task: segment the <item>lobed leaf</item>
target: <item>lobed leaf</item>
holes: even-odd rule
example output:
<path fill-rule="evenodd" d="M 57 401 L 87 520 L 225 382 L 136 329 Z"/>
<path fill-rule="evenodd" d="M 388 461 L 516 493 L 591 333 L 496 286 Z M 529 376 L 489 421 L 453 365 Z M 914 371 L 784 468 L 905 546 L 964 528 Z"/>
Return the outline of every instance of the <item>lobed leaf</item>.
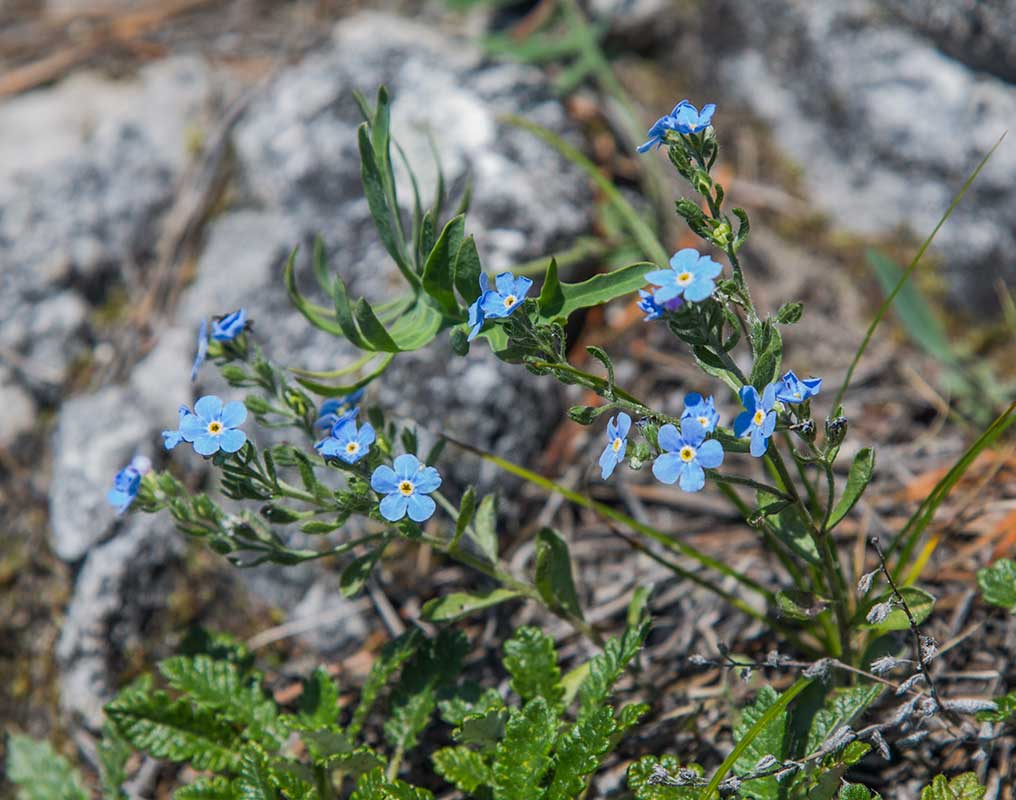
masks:
<path fill-rule="evenodd" d="M 337 725 L 340 711 L 339 702 L 339 687 L 326 668 L 319 665 L 310 676 L 303 681 L 303 690 L 298 701 L 297 714 L 300 725 L 306 729 L 329 729 Z"/>
<path fill-rule="evenodd" d="M 173 795 L 173 800 L 236 800 L 240 797 L 235 790 L 231 781 L 225 776 L 201 776 L 191 783 L 176 790 Z"/>
<path fill-rule="evenodd" d="M 920 796 L 920 800 L 983 800 L 987 788 L 981 785 L 975 773 L 967 772 L 949 780 L 943 775 L 936 776 L 931 785 L 923 789 Z"/>
<path fill-rule="evenodd" d="M 542 800 L 546 792 L 539 785 L 551 762 L 550 753 L 557 735 L 559 720 L 550 705 L 540 696 L 525 705 L 522 710 L 513 710 L 505 729 L 504 737 L 496 746 L 492 768 L 494 800 Z"/>
<path fill-rule="evenodd" d="M 436 772 L 463 792 L 469 794 L 475 793 L 478 787 L 488 785 L 492 782 L 492 771 L 481 755 L 465 747 L 444 747 L 435 752 L 432 757 L 433 764 Z"/>
<path fill-rule="evenodd" d="M 433 794 L 427 790 L 415 787 L 399 780 L 389 782 L 385 778 L 381 769 L 377 768 L 360 776 L 357 782 L 357 788 L 350 796 L 349 800 L 433 800 Z"/>
<path fill-rule="evenodd" d="M 661 770 L 674 778 L 683 771 L 693 772 L 700 780 L 704 770 L 696 763 L 684 766 L 672 755 L 668 754 L 659 757 L 647 755 L 629 765 L 627 772 L 627 783 L 636 800 L 698 800 L 700 789 L 698 785 L 678 786 L 669 786 L 656 781 L 654 776 Z"/>
<path fill-rule="evenodd" d="M 78 772 L 64 756 L 56 752 L 48 742 L 17 734 L 11 734 L 7 741 L 6 776 L 10 782 L 18 786 L 17 800 L 90 800 L 90 794 L 85 788 Z"/>
<path fill-rule="evenodd" d="M 358 735 L 380 692 L 389 679 L 416 651 L 425 641 L 423 633 L 417 628 L 410 628 L 408 631 L 385 645 L 373 664 L 361 691 L 360 702 L 346 730 L 349 737 L 354 738 Z"/>
<path fill-rule="evenodd" d="M 989 567 L 978 570 L 977 575 L 977 582 L 985 602 L 1008 609 L 1012 613 L 1016 614 L 1016 561 L 1004 558 L 998 560 Z"/>
<path fill-rule="evenodd" d="M 511 688 L 525 703 L 537 697 L 543 697 L 552 708 L 560 705 L 564 695 L 557 655 L 553 639 L 538 628 L 525 626 L 518 629 L 512 637 L 504 643 L 503 665 L 511 677 Z"/>
<path fill-rule="evenodd" d="M 556 743 L 553 778 L 544 796 L 546 800 L 566 800 L 579 796 L 587 787 L 587 778 L 599 768 L 601 760 L 612 748 L 614 735 L 618 729 L 611 706 L 603 706 L 593 713 L 570 726 Z"/>

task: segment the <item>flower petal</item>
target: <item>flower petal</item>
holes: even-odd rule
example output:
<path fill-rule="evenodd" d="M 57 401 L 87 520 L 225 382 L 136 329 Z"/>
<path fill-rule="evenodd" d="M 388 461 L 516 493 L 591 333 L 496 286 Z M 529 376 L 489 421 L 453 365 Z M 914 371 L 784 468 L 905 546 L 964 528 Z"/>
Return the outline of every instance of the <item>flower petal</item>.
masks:
<path fill-rule="evenodd" d="M 416 475 L 420 467 L 420 463 L 416 456 L 409 454 L 402 454 L 395 459 L 393 463 L 393 467 L 398 480 L 411 480 L 415 483 L 416 479 Z"/>
<path fill-rule="evenodd" d="M 771 436 L 775 429 L 777 422 L 777 415 L 775 411 L 769 411 L 760 427 L 763 435 L 767 437 Z"/>
<path fill-rule="evenodd" d="M 663 426 L 659 429 L 657 438 L 660 448 L 666 451 L 677 451 L 682 447 L 683 443 L 682 439 L 675 426 L 668 423 Z"/>
<path fill-rule="evenodd" d="M 126 492 L 121 491 L 114 488 L 108 491 L 106 497 L 107 503 L 115 508 L 122 514 L 132 502 L 135 496 Z"/>
<path fill-rule="evenodd" d="M 704 426 L 694 417 L 682 421 L 681 435 L 683 440 L 682 444 L 688 444 L 696 448 L 702 443 L 705 438 L 706 432 Z"/>
<path fill-rule="evenodd" d="M 685 395 L 683 402 L 686 410 L 689 411 L 702 404 L 703 398 L 701 394 L 693 392 Z"/>
<path fill-rule="evenodd" d="M 751 432 L 750 449 L 750 454 L 754 457 L 758 458 L 763 456 L 766 452 L 768 448 L 769 438 L 765 436 L 759 428 L 755 427 Z"/>
<path fill-rule="evenodd" d="M 618 435 L 622 438 L 626 438 L 631 428 L 632 420 L 628 414 L 624 412 L 620 412 L 617 417 L 618 421 L 617 427 Z"/>
<path fill-rule="evenodd" d="M 611 444 L 608 444 L 602 452 L 598 462 L 601 469 L 601 479 L 606 480 L 611 476 L 618 463 L 617 455 L 614 451 Z"/>
<path fill-rule="evenodd" d="M 715 278 L 722 272 L 722 265 L 712 259 L 708 256 L 702 256 L 699 260 L 694 270 L 697 277 L 704 278 Z"/>
<path fill-rule="evenodd" d="M 685 248 L 676 252 L 671 258 L 669 262 L 675 272 L 694 271 L 695 266 L 700 259 L 700 255 L 699 251 L 693 248 Z"/>
<path fill-rule="evenodd" d="M 177 446 L 183 439 L 182 433 L 178 430 L 167 430 L 162 432 L 164 446 L 166 450 L 171 450 Z"/>
<path fill-rule="evenodd" d="M 329 437 L 316 443 L 314 447 L 322 456 L 329 457 L 338 457 L 345 452 L 342 445 L 334 437 Z"/>
<path fill-rule="evenodd" d="M 206 358 L 208 343 L 207 320 L 203 319 L 199 328 L 197 346 L 196 352 L 192 367 L 191 376 L 191 383 L 195 381 L 199 370 Z"/>
<path fill-rule="evenodd" d="M 371 477 L 370 484 L 373 490 L 381 494 L 389 494 L 398 491 L 399 478 L 392 468 L 386 465 L 380 465 L 374 471 Z"/>
<path fill-rule="evenodd" d="M 724 452 L 721 443 L 714 439 L 709 439 L 702 444 L 697 453 L 697 461 L 703 467 L 709 469 L 714 469 L 718 467 L 722 464 L 724 457 Z"/>
<path fill-rule="evenodd" d="M 223 408 L 221 399 L 213 395 L 207 395 L 200 398 L 195 404 L 194 409 L 196 415 L 206 423 L 219 418 Z"/>
<path fill-rule="evenodd" d="M 753 413 L 761 402 L 760 396 L 754 386 L 748 385 L 742 387 L 739 393 L 742 404 L 748 413 Z"/>
<path fill-rule="evenodd" d="M 679 487 L 686 492 L 696 492 L 701 490 L 705 484 L 705 476 L 702 468 L 697 462 L 693 461 L 684 464 L 679 477 Z"/>
<path fill-rule="evenodd" d="M 663 286 L 673 284 L 676 278 L 676 274 L 674 270 L 670 269 L 662 269 L 649 272 L 644 277 L 646 282 L 659 286 Z"/>
<path fill-rule="evenodd" d="M 179 431 L 183 439 L 189 442 L 193 442 L 198 437 L 207 433 L 207 422 L 203 422 L 197 415 L 191 414 L 181 421 Z"/>
<path fill-rule="evenodd" d="M 397 521 L 402 519 L 406 514 L 409 502 L 409 498 L 401 494 L 397 492 L 386 495 L 381 501 L 379 505 L 380 512 L 384 518 L 390 521 Z"/>
<path fill-rule="evenodd" d="M 366 423 L 358 430 L 356 437 L 356 441 L 360 444 L 362 448 L 367 448 L 376 440 L 376 434 L 374 429 L 370 423 Z"/>
<path fill-rule="evenodd" d="M 416 474 L 414 481 L 418 493 L 428 494 L 440 487 L 442 480 L 439 472 L 436 468 L 428 466 L 423 466 Z"/>
<path fill-rule="evenodd" d="M 515 278 L 513 292 L 516 296 L 521 297 L 525 296 L 529 291 L 533 284 L 533 280 L 526 276 L 520 276 Z"/>
<path fill-rule="evenodd" d="M 711 278 L 697 278 L 684 288 L 684 298 L 692 302 L 700 302 L 711 296 L 715 290 L 715 284 Z"/>
<path fill-rule="evenodd" d="M 660 456 L 653 462 L 652 471 L 657 480 L 667 484 L 672 484 L 676 482 L 681 470 L 682 462 L 679 455 L 671 451 Z"/>
<path fill-rule="evenodd" d="M 772 410 L 776 400 L 776 393 L 777 383 L 773 382 L 766 386 L 762 395 L 762 406 L 764 410 L 768 411 Z"/>
<path fill-rule="evenodd" d="M 499 295 L 506 296 L 513 293 L 515 282 L 515 277 L 511 272 L 507 271 L 498 274 L 495 278 L 495 287 Z"/>
<path fill-rule="evenodd" d="M 221 434 L 219 438 L 219 445 L 221 450 L 226 453 L 234 453 L 241 449 L 246 441 L 247 437 L 243 431 L 236 429 L 228 429 Z"/>
<path fill-rule="evenodd" d="M 204 433 L 194 439 L 193 444 L 194 449 L 199 455 L 208 456 L 212 455 L 218 451 L 220 446 L 219 437 Z"/>
<path fill-rule="evenodd" d="M 753 411 L 744 411 L 737 416 L 733 423 L 733 431 L 735 436 L 741 437 L 747 434 L 752 427 Z"/>
<path fill-rule="evenodd" d="M 434 514 L 436 507 L 435 501 L 428 496 L 415 493 L 408 498 L 408 509 L 409 517 L 414 521 L 419 523 L 427 520 Z"/>
<path fill-rule="evenodd" d="M 246 420 L 247 414 L 247 410 L 244 404 L 238 401 L 231 401 L 224 406 L 222 410 L 220 420 L 225 427 L 230 428 L 235 428 L 242 424 Z"/>

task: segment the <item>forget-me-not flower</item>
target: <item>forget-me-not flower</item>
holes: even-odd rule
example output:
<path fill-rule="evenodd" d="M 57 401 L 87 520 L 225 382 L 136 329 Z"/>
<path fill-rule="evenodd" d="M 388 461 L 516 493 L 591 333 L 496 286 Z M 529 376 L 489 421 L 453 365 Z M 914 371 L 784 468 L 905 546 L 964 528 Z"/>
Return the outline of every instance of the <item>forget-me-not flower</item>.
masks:
<path fill-rule="evenodd" d="M 138 494 L 142 477 L 151 469 L 151 461 L 145 456 L 136 456 L 131 463 L 118 472 L 114 478 L 113 487 L 108 491 L 106 496 L 107 502 L 117 510 L 118 515 L 123 514 L 132 503 Z"/>
<path fill-rule="evenodd" d="M 376 437 L 374 429 L 368 422 L 358 428 L 354 419 L 350 418 L 335 426 L 329 437 L 315 444 L 315 448 L 322 456 L 338 458 L 348 464 L 353 464 L 360 460 L 369 450 Z"/>
<path fill-rule="evenodd" d="M 627 436 L 630 430 L 632 421 L 628 413 L 620 412 L 616 417 L 612 417 L 608 423 L 607 430 L 608 443 L 604 449 L 599 460 L 599 464 L 601 468 L 601 477 L 604 481 L 609 478 L 618 464 L 624 459 L 627 445 Z"/>
<path fill-rule="evenodd" d="M 380 512 L 385 519 L 393 522 L 401 520 L 408 513 L 410 519 L 416 522 L 424 522 L 432 516 L 436 507 L 434 500 L 428 496 L 440 486 L 442 481 L 436 468 L 422 465 L 416 457 L 410 454 L 402 454 L 395 459 L 392 468 L 382 464 L 376 468 L 371 477 L 371 487 L 375 492 L 385 495 L 380 503 Z"/>
<path fill-rule="evenodd" d="M 509 316 L 524 300 L 533 283 L 530 278 L 523 276 L 516 277 L 510 272 L 502 272 L 495 277 L 495 289 L 485 291 L 481 298 L 480 307 L 484 320 L 488 318 L 504 318 Z"/>
<path fill-rule="evenodd" d="M 247 323 L 247 311 L 243 308 L 241 308 L 214 321 L 213 322 L 211 334 L 211 338 L 217 341 L 230 341 L 234 339 L 245 330 Z"/>
<path fill-rule="evenodd" d="M 639 290 L 640 299 L 636 302 L 639 309 L 646 313 L 644 320 L 649 321 L 656 320 L 662 317 L 664 311 L 672 311 L 676 310 L 682 306 L 684 302 L 683 298 L 679 297 L 675 297 L 661 304 L 657 302 L 653 294 L 644 290 Z"/>
<path fill-rule="evenodd" d="M 776 393 L 776 398 L 786 403 L 795 404 L 801 403 L 818 394 L 821 388 L 822 378 L 807 378 L 803 380 L 799 379 L 793 371 L 789 370 L 780 380 Z"/>
<path fill-rule="evenodd" d="M 774 406 L 776 402 L 776 383 L 771 383 L 765 387 L 761 396 L 753 386 L 747 385 L 740 390 L 740 397 L 745 410 L 735 418 L 733 428 L 734 434 L 739 437 L 750 435 L 750 454 L 755 457 L 762 457 L 767 451 L 770 438 L 776 428 L 777 416 Z"/>
<path fill-rule="evenodd" d="M 696 133 L 710 126 L 713 115 L 716 109 L 715 103 L 703 106 L 701 112 L 685 98 L 674 107 L 670 113 L 658 119 L 651 127 L 648 132 L 648 141 L 637 147 L 637 152 L 642 153 L 646 152 L 655 145 L 659 148 L 664 142 L 665 134 L 669 129 L 681 134 Z"/>
<path fill-rule="evenodd" d="M 234 453 L 241 449 L 246 441 L 246 436 L 243 431 L 236 429 L 246 420 L 247 410 L 243 403 L 234 401 L 224 404 L 220 398 L 210 395 L 201 397 L 195 404 L 193 413 L 185 407 L 180 409 L 180 426 L 178 431 L 163 431 L 164 445 L 170 450 L 182 441 L 192 444 L 195 451 L 201 455 L 210 456 L 219 451 L 226 453 Z"/>
<path fill-rule="evenodd" d="M 193 362 L 191 374 L 191 383 L 196 380 L 197 374 L 206 357 L 208 344 L 208 331 L 207 320 L 203 319 L 200 324 L 198 333 L 196 354 Z"/>
<path fill-rule="evenodd" d="M 713 396 L 704 399 L 699 393 L 688 393 L 684 400 L 685 407 L 681 415 L 682 424 L 688 419 L 692 418 L 696 419 L 708 433 L 714 432 L 721 417 L 715 407 Z"/>
<path fill-rule="evenodd" d="M 666 424 L 659 429 L 658 436 L 659 447 L 665 452 L 654 461 L 652 469 L 654 476 L 663 483 L 672 484 L 676 481 L 682 490 L 689 492 L 696 492 L 702 489 L 705 483 L 704 469 L 715 469 L 723 463 L 724 453 L 720 442 L 714 439 L 706 439 L 706 429 L 694 417 L 683 421 L 681 432 L 673 424 Z"/>
<path fill-rule="evenodd" d="M 359 410 L 356 405 L 362 398 L 365 393 L 365 388 L 361 388 L 348 395 L 327 399 L 321 405 L 318 411 L 318 417 L 314 422 L 314 427 L 330 427 L 335 428 L 346 421 L 356 416 Z"/>
<path fill-rule="evenodd" d="M 670 260 L 671 268 L 649 272 L 644 276 L 647 281 L 660 287 L 654 293 L 654 300 L 659 306 L 681 295 L 685 300 L 695 302 L 701 301 L 711 296 L 716 287 L 714 281 L 722 269 L 721 265 L 693 248 L 686 248 L 677 252 Z"/>
<path fill-rule="evenodd" d="M 467 341 L 472 341 L 479 333 L 482 328 L 485 321 L 485 316 L 483 308 L 483 303 L 486 296 L 489 291 L 489 280 L 487 274 L 481 272 L 479 277 L 480 293 L 476 299 L 470 306 L 468 310 L 468 323 L 470 331 L 467 337 Z"/>

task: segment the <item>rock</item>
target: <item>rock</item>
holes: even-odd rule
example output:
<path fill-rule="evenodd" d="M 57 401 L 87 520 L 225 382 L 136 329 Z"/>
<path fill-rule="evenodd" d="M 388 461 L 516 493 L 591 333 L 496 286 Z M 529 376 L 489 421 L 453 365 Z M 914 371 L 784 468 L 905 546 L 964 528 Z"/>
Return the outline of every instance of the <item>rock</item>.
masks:
<path fill-rule="evenodd" d="M 979 160 L 991 148 L 1016 116 L 1016 87 L 995 76 L 976 71 L 939 51 L 931 42 L 866 0 L 832 3 L 730 0 L 706 21 L 714 27 L 704 35 L 715 40 L 714 66 L 731 92 L 771 125 L 775 138 L 786 154 L 801 166 L 812 198 L 839 225 L 865 234 L 886 235 L 903 225 L 922 238 L 929 233 Z M 979 314 L 996 305 L 995 280 L 1016 277 L 1016 227 L 1007 211 L 1016 200 L 1016 148 L 1002 146 L 936 239 L 936 248 L 945 256 L 942 268 L 954 301 Z"/>
<path fill-rule="evenodd" d="M 322 577 L 313 583 L 297 606 L 293 608 L 290 617 L 290 624 L 299 631 L 300 638 L 310 647 L 325 656 L 335 656 L 361 646 L 369 630 L 359 603 L 346 599 L 338 590 L 337 580 L 334 573 L 329 577 Z"/>
<path fill-rule="evenodd" d="M 0 366 L 0 409 L 4 410 L 0 416 L 0 450 L 9 448 L 19 436 L 33 429 L 36 416 L 36 407 L 32 396 L 13 382 L 13 377 L 10 372 Z"/>

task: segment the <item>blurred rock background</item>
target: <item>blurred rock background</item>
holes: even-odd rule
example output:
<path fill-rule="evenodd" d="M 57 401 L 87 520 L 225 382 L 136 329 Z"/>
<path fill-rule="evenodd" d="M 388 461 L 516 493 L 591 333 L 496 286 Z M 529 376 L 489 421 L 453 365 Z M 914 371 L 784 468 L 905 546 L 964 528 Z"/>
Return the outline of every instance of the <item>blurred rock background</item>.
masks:
<path fill-rule="evenodd" d="M 311 329 L 289 304 L 280 281 L 281 265 L 294 245 L 306 252 L 319 235 L 354 293 L 375 301 L 389 297 L 399 278 L 376 239 L 360 189 L 354 90 L 369 96 L 384 82 L 394 96 L 393 127 L 429 194 L 436 182 L 429 147 L 433 140 L 453 195 L 475 185 L 469 224 L 488 269 L 506 268 L 567 247 L 596 226 L 598 198 L 579 171 L 501 116 L 518 113 L 565 136 L 632 190 L 645 161 L 633 158 L 621 114 L 586 84 L 564 96 L 555 90 L 561 73 L 484 54 L 486 35 L 520 36 L 544 3 L 505 6 L 248 0 L 170 0 L 150 3 L 8 0 L 0 9 L 0 640 L 0 719 L 22 731 L 69 738 L 86 753 L 111 690 L 173 650 L 186 626 L 197 622 L 251 636 L 289 620 L 303 658 L 336 657 L 356 651 L 381 628 L 378 597 L 342 601 L 327 567 L 237 573 L 182 540 L 165 518 L 116 518 L 103 499 L 113 474 L 138 451 L 163 460 L 158 432 L 176 422 L 176 408 L 204 391 L 227 391 L 207 367 L 194 388 L 187 382 L 198 320 L 245 305 L 264 348 L 279 362 L 330 370 L 351 358 L 344 344 Z M 889 0 L 590 0 L 586 10 L 605 27 L 604 45 L 645 126 L 683 97 L 715 103 L 731 195 L 761 220 L 751 254 L 776 287 L 793 286 L 816 297 L 816 332 L 843 322 L 848 352 L 880 294 L 861 254 L 876 243 L 905 260 L 935 223 L 971 170 L 1016 118 L 1016 2 Z M 529 464 L 546 458 L 566 400 L 548 384 L 474 350 L 467 359 L 454 359 L 444 342 L 403 358 L 371 390 L 370 401 Z M 1016 146 L 1006 143 L 936 240 L 920 283 L 970 348 L 996 348 L 1007 338 L 1003 289 L 1016 275 Z M 198 487 L 204 474 L 183 452 L 172 458 L 173 468 Z M 875 352 L 888 361 L 908 345 L 886 340 Z"/>

